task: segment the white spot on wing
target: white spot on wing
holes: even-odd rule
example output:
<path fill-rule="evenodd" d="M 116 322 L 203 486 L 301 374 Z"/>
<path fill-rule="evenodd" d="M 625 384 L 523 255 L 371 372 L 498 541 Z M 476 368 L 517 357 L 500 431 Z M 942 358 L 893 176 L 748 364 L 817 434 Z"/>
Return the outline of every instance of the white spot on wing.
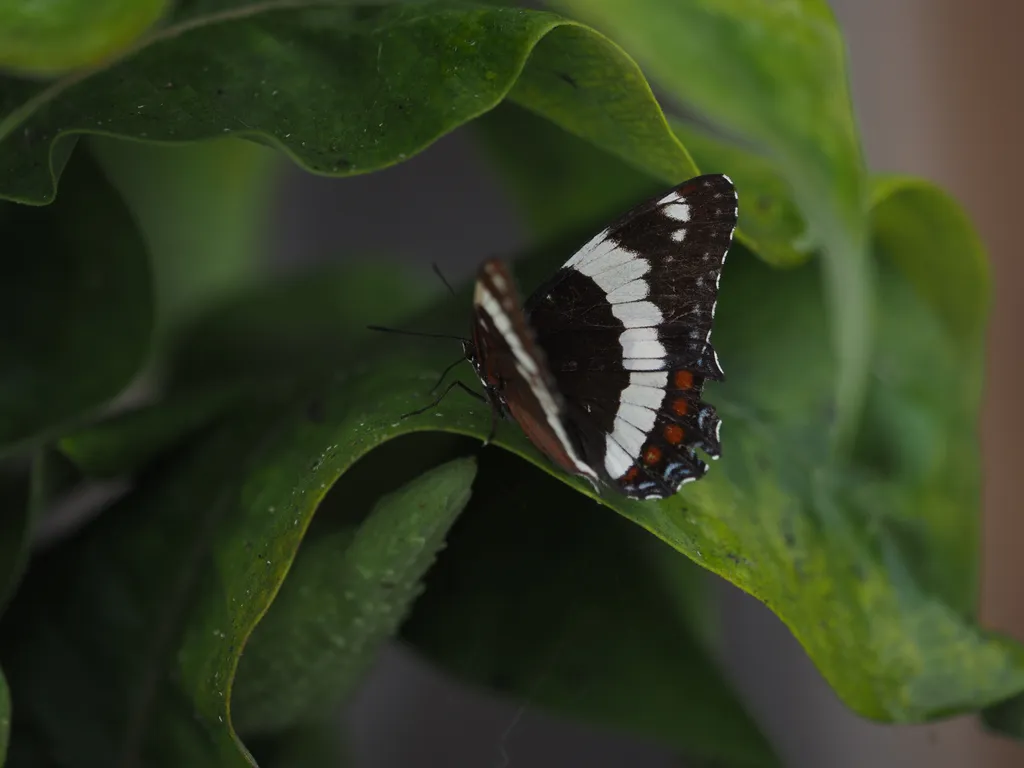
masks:
<path fill-rule="evenodd" d="M 650 265 L 646 259 L 630 256 L 629 260 L 616 264 L 610 268 L 588 274 L 602 290 L 608 293 L 630 282 L 641 278 L 650 271 Z M 588 270 L 591 265 L 587 265 Z"/>
<path fill-rule="evenodd" d="M 633 460 L 639 457 L 646 438 L 645 433 L 622 418 L 617 416 L 614 422 L 614 426 L 612 434 L 613 439 L 621 446 Z"/>
<path fill-rule="evenodd" d="M 640 328 L 633 328 L 623 331 L 620 335 L 619 340 L 621 344 L 649 341 L 657 341 L 658 337 L 658 332 L 656 328 L 650 327 L 644 327 Z"/>
<path fill-rule="evenodd" d="M 611 305 L 613 315 L 621 321 L 626 328 L 633 328 L 654 326 L 660 324 L 663 319 L 662 313 L 655 304 L 648 301 L 639 301 Z"/>
<path fill-rule="evenodd" d="M 630 374 L 630 385 L 658 388 L 662 389 L 668 384 L 668 372 L 661 371 L 659 372 L 635 372 Z"/>
<path fill-rule="evenodd" d="M 649 433 L 655 424 L 656 416 L 654 411 L 641 406 L 624 402 L 620 402 L 616 417 L 624 420 L 638 429 L 645 434 Z"/>
<path fill-rule="evenodd" d="M 622 342 L 623 356 L 626 359 L 655 359 L 661 362 L 664 358 L 666 353 L 665 347 L 657 339 L 632 342 Z"/>
<path fill-rule="evenodd" d="M 649 286 L 646 280 L 640 279 L 636 279 L 622 285 L 608 293 L 606 297 L 610 303 L 624 303 L 642 300 L 648 297 L 649 293 Z"/>
<path fill-rule="evenodd" d="M 658 339 L 658 330 L 653 327 L 641 327 L 639 328 L 630 328 L 622 332 L 619 337 L 619 341 L 622 348 L 624 358 L 652 358 L 663 359 L 667 351 Z"/>
<path fill-rule="evenodd" d="M 499 333 L 509 346 L 518 365 L 531 374 L 535 376 L 538 372 L 536 361 L 527 352 L 513 326 L 511 320 L 493 295 L 487 289 L 478 287 L 477 296 L 480 303 L 491 319 Z"/>
<path fill-rule="evenodd" d="M 591 276 L 634 259 L 636 255 L 619 247 L 615 241 L 610 238 L 597 244 L 588 252 L 582 255 L 577 261 L 575 256 L 568 264 L 585 275 Z"/>
<path fill-rule="evenodd" d="M 674 242 L 678 243 L 682 243 L 686 236 L 687 232 L 686 228 L 681 227 L 672 233 L 671 238 Z"/>
<path fill-rule="evenodd" d="M 690 206 L 683 202 L 676 202 L 664 206 L 662 211 L 670 218 L 684 223 L 690 221 Z"/>
<path fill-rule="evenodd" d="M 650 387 L 631 384 L 620 394 L 620 409 L 622 404 L 628 403 L 655 410 L 659 409 L 664 397 L 664 390 L 659 388 Z M 631 381 L 633 376 L 640 374 L 642 372 L 631 372 Z"/>
<path fill-rule="evenodd" d="M 618 478 L 625 474 L 633 462 L 631 458 L 625 451 L 613 438 L 611 434 L 606 435 L 605 465 L 605 469 L 608 475 L 613 478 Z"/>
<path fill-rule="evenodd" d="M 658 370 L 662 368 L 664 364 L 663 359 L 659 358 L 628 358 L 624 359 L 623 366 L 626 370 L 633 371 L 647 371 Z"/>
<path fill-rule="evenodd" d="M 596 248 L 607 239 L 609 233 L 606 228 L 596 235 L 576 252 L 563 266 L 563 268 L 571 268 L 584 259 Z"/>
<path fill-rule="evenodd" d="M 647 435 L 653 428 L 664 397 L 664 389 L 668 381 L 668 372 L 631 372 L 629 385 L 621 393 L 612 433 L 607 435 L 606 444 L 605 469 L 612 478 L 618 478 L 625 474 L 639 456 Z"/>

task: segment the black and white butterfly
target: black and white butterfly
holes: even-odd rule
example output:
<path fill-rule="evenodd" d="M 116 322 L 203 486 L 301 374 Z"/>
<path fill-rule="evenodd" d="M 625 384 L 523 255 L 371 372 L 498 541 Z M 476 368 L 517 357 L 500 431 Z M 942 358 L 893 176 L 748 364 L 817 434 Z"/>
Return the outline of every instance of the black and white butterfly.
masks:
<path fill-rule="evenodd" d="M 589 241 L 522 305 L 508 268 L 499 260 L 488 260 L 479 269 L 473 300 L 473 334 L 463 347 L 497 413 L 514 418 L 531 441 L 557 465 L 598 485 L 607 485 L 632 498 L 657 499 L 673 495 L 683 484 L 701 478 L 707 470 L 696 449 L 718 459 L 720 421 L 713 407 L 701 401 L 704 381 L 725 378 L 710 339 L 721 272 L 738 219 L 737 195 L 730 179 L 723 175 L 706 175 L 687 180 L 669 192 L 640 204 Z"/>

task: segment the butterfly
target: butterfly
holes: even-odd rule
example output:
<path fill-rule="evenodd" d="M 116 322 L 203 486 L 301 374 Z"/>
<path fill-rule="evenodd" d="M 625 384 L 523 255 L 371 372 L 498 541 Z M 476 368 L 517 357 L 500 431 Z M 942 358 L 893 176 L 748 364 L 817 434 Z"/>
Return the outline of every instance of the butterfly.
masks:
<path fill-rule="evenodd" d="M 472 337 L 463 343 L 463 352 L 476 371 L 495 415 L 515 420 L 533 444 L 556 465 L 589 481 L 598 492 L 605 485 L 633 499 L 664 499 L 705 474 L 708 466 L 695 453 L 698 449 L 715 460 L 720 456 L 720 421 L 713 406 L 700 400 L 706 380 L 723 381 L 724 373 L 710 339 L 722 269 L 739 218 L 736 187 L 726 175 L 700 175 L 634 207 L 580 248 L 552 277 L 522 304 L 509 268 L 498 258 L 482 263 L 474 287 Z"/>

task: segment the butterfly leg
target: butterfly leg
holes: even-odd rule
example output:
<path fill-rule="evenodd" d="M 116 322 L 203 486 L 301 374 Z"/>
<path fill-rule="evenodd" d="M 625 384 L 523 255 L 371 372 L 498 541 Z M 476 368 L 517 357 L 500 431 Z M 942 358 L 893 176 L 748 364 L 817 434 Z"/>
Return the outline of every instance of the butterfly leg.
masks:
<path fill-rule="evenodd" d="M 431 389 L 430 392 L 436 391 L 444 381 L 450 371 L 458 365 L 466 360 L 465 356 L 460 358 L 445 368 L 441 375 L 435 384 Z"/>
<path fill-rule="evenodd" d="M 457 387 L 473 397 L 483 402 L 488 402 L 486 397 L 476 392 L 471 389 L 461 381 L 457 380 L 448 385 L 443 392 L 430 403 L 423 407 L 402 415 L 399 419 L 403 419 L 423 413 L 436 407 L 453 389 Z"/>

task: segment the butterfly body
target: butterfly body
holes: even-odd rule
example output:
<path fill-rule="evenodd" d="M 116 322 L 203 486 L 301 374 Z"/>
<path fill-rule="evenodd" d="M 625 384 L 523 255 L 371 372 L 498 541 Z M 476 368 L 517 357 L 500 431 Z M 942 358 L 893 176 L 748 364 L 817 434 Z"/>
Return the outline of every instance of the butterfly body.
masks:
<path fill-rule="evenodd" d="M 521 303 L 509 270 L 500 260 L 489 260 L 480 267 L 474 293 L 472 338 L 465 349 L 497 414 L 514 418 L 534 445 L 562 469 L 635 498 L 656 499 L 673 495 L 683 484 L 701 478 L 708 468 L 694 451 L 718 458 L 720 422 L 712 406 L 701 401 L 704 381 L 725 378 L 710 339 L 721 271 L 737 221 L 736 191 L 727 176 L 710 175 L 689 180 L 667 193 L 640 204 L 585 244 L 549 281 Z"/>

